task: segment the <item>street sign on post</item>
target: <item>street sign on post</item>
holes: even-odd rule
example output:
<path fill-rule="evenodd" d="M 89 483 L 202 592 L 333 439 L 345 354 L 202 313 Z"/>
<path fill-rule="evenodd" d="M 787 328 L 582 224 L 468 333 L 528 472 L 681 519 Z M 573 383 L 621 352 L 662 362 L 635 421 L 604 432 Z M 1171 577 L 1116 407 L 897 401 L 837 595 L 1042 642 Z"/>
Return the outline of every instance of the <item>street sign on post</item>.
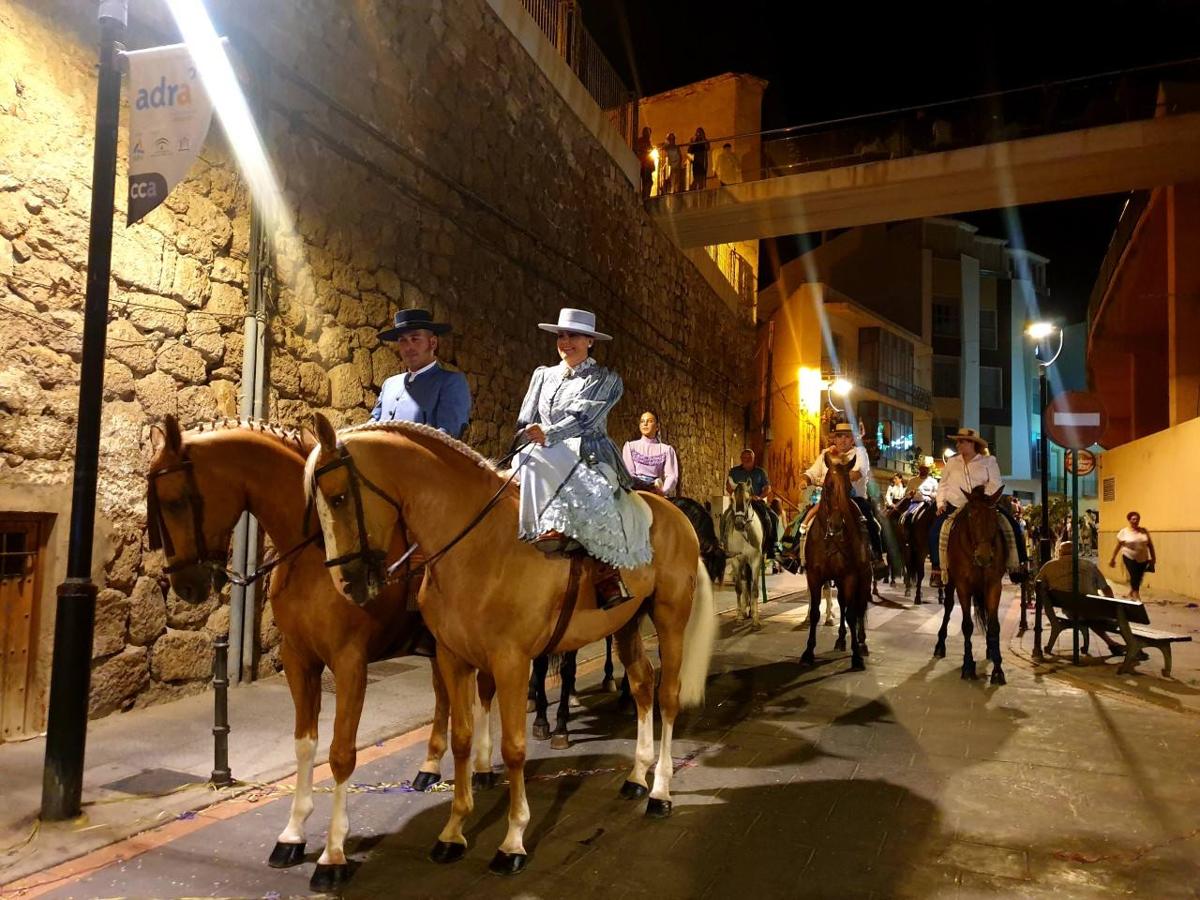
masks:
<path fill-rule="evenodd" d="M 1091 451 L 1084 449 L 1077 450 L 1068 450 L 1066 454 L 1065 463 L 1067 471 L 1077 476 L 1087 476 L 1095 470 L 1096 464 L 1096 457 Z"/>
<path fill-rule="evenodd" d="M 1083 449 L 1101 441 L 1108 427 L 1108 416 L 1102 399 L 1092 392 L 1067 392 L 1056 397 L 1047 409 L 1043 426 L 1049 436 L 1056 444 L 1069 449 Z"/>

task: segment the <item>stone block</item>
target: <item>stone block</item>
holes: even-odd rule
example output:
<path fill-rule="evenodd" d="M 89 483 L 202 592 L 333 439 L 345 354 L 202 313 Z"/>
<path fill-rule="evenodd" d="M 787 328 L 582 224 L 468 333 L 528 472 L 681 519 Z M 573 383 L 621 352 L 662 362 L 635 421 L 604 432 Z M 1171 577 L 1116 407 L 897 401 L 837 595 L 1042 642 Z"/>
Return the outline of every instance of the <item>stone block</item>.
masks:
<path fill-rule="evenodd" d="M 360 406 L 363 402 L 363 386 L 361 380 L 359 368 L 353 363 L 345 363 L 330 370 L 328 374 L 331 396 L 331 403 L 336 409 L 345 410 Z"/>
<path fill-rule="evenodd" d="M 99 592 L 96 598 L 92 658 L 96 659 L 114 654 L 122 650 L 126 643 L 126 629 L 130 608 L 130 600 L 125 594 L 113 589 L 106 589 Z"/>
<path fill-rule="evenodd" d="M 341 326 L 336 325 L 322 329 L 317 339 L 317 350 L 321 359 L 328 364 L 333 365 L 349 361 L 351 357 L 350 348 L 350 342 L 351 332 Z"/>
<path fill-rule="evenodd" d="M 236 317 L 245 315 L 247 308 L 246 294 L 240 286 L 218 282 L 211 285 L 211 292 L 209 300 L 205 307 L 205 312 L 218 317 L 220 321 L 232 327 L 237 325 Z"/>
<path fill-rule="evenodd" d="M 32 373 L 25 369 L 11 364 L 0 370 L 0 411 L 17 414 L 40 416 L 45 408 L 45 392 Z"/>
<path fill-rule="evenodd" d="M 318 407 L 327 405 L 330 401 L 330 380 L 325 370 L 318 364 L 314 362 L 304 362 L 299 365 L 300 385 L 300 397 L 314 406 Z"/>
<path fill-rule="evenodd" d="M 178 414 L 181 425 L 185 428 L 193 427 L 201 423 L 215 420 L 221 415 L 214 392 L 208 385 L 194 385 L 180 389 L 178 400 Z"/>
<path fill-rule="evenodd" d="M 135 387 L 136 397 L 148 417 L 153 420 L 160 420 L 168 414 L 178 415 L 178 386 L 171 376 L 161 371 L 155 371 L 137 381 Z"/>
<path fill-rule="evenodd" d="M 220 366 L 224 359 L 226 347 L 224 337 L 214 326 L 213 330 L 207 333 L 192 336 L 188 339 L 192 348 L 199 354 L 207 367 L 215 367 Z"/>
<path fill-rule="evenodd" d="M 145 343 L 145 339 L 129 321 L 122 319 L 115 319 L 108 324 L 108 355 L 126 365 L 135 376 L 143 376 L 153 371 L 155 366 L 155 355 L 153 349 Z"/>
<path fill-rule="evenodd" d="M 214 260 L 211 275 L 213 281 L 241 287 L 245 282 L 245 272 L 243 262 L 226 257 L 219 257 Z"/>
<path fill-rule="evenodd" d="M 192 629 L 203 626 L 212 612 L 218 605 L 218 598 L 211 593 L 203 600 L 197 603 L 193 603 L 182 600 L 173 591 L 169 591 L 166 600 L 166 608 L 167 624 L 169 628 Z"/>
<path fill-rule="evenodd" d="M 184 631 L 170 629 L 156 641 L 151 650 L 150 672 L 157 681 L 180 681 L 210 679 L 212 670 L 212 635 L 205 631 Z"/>
<path fill-rule="evenodd" d="M 238 387 L 234 382 L 222 379 L 216 379 L 211 381 L 209 386 L 212 391 L 216 405 L 218 416 L 232 417 L 238 415 Z"/>
<path fill-rule="evenodd" d="M 180 256 L 176 261 L 172 278 L 169 285 L 163 285 L 165 290 L 191 308 L 199 308 L 204 306 L 210 295 L 210 281 L 207 267 L 196 259 L 186 256 Z"/>
<path fill-rule="evenodd" d="M 125 316 L 142 332 L 155 332 L 176 337 L 184 332 L 186 323 L 186 308 L 178 301 L 165 297 L 149 294 L 130 293 L 120 295 L 113 304 L 118 307 L 125 303 Z"/>
<path fill-rule="evenodd" d="M 186 383 L 198 383 L 204 380 L 207 371 L 204 358 L 199 352 L 176 341 L 167 341 L 159 351 L 157 361 L 159 369 Z"/>
<path fill-rule="evenodd" d="M 228 605 L 221 605 L 210 614 L 204 626 L 204 630 L 214 637 L 223 634 L 228 634 L 230 627 L 230 609 Z"/>
<path fill-rule="evenodd" d="M 300 366 L 294 358 L 285 353 L 277 353 L 271 356 L 270 365 L 270 381 L 277 389 L 282 397 L 293 398 L 297 397 L 301 389 L 301 379 Z"/>
<path fill-rule="evenodd" d="M 167 627 L 166 604 L 162 589 L 154 578 L 144 576 L 137 579 L 132 592 L 129 611 L 128 626 L 129 641 L 135 645 L 144 646 L 153 643 Z"/>
<path fill-rule="evenodd" d="M 148 651 L 143 647 L 126 647 L 123 651 L 94 666 L 91 675 L 91 691 L 89 701 L 89 716 L 94 718 L 108 714 L 125 706 L 149 684 Z"/>
<path fill-rule="evenodd" d="M 111 399 L 131 400 L 135 398 L 135 384 L 132 372 L 129 367 L 115 359 L 110 359 L 105 362 L 104 381 L 104 399 Z M 4 391 L 0 386 L 0 397 Z"/>

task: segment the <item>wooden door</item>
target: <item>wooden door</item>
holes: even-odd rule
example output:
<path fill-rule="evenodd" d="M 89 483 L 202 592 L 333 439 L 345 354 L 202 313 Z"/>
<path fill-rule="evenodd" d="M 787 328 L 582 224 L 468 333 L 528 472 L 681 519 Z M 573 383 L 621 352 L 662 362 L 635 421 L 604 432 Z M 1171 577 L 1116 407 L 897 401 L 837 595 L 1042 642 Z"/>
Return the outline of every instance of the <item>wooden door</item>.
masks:
<path fill-rule="evenodd" d="M 36 615 L 40 576 L 41 524 L 36 518 L 0 517 L 0 741 L 21 737 L 36 730 L 30 695 L 37 647 Z"/>

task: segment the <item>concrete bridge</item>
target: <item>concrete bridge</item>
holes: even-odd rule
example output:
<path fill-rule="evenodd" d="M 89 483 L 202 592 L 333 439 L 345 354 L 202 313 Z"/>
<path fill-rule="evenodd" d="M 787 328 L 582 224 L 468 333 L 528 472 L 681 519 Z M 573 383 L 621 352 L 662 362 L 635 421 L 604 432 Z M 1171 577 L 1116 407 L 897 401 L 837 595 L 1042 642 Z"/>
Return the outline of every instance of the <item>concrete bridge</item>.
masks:
<path fill-rule="evenodd" d="M 1183 113 L 880 161 L 845 165 L 697 191 L 663 195 L 649 201 L 649 208 L 682 248 L 756 239 L 1127 191 L 1200 179 L 1200 113 Z"/>

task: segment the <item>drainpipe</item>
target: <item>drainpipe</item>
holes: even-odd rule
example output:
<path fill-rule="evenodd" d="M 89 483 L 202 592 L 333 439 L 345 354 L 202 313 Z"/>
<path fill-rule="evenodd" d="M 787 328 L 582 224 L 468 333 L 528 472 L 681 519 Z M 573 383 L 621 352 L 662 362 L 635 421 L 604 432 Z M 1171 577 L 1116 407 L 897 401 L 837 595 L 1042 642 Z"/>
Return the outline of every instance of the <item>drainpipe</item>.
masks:
<path fill-rule="evenodd" d="M 267 410 L 267 368 L 268 298 L 271 294 L 273 275 L 270 262 L 271 242 L 263 227 L 263 217 L 256 201 L 251 197 L 249 244 L 249 279 L 244 332 L 242 387 L 239 415 L 247 419 L 261 419 Z M 261 582 L 246 586 L 234 585 L 231 591 L 230 607 L 229 678 L 235 683 L 254 681 L 258 601 Z M 258 522 L 250 513 L 243 513 L 233 536 L 233 570 L 245 574 L 254 571 L 260 563 Z M 262 122 L 262 71 L 255 69 L 252 73 L 253 89 L 250 93 L 257 119 Z"/>

